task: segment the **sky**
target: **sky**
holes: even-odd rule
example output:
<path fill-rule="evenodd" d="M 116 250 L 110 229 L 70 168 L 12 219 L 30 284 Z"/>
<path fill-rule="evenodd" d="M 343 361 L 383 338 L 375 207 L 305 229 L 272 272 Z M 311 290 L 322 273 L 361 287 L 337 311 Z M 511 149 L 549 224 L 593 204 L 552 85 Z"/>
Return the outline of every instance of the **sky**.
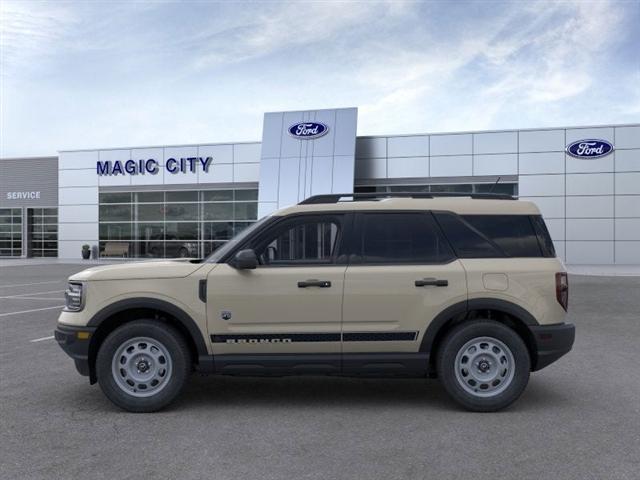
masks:
<path fill-rule="evenodd" d="M 273 2 L 57 1 L 43 2 L 0 0 L 0 157 L 55 155 L 58 150 L 261 140 L 263 112 L 358 106 L 358 135 L 397 134 L 640 122 L 640 0 L 614 1 L 451 1 Z"/>

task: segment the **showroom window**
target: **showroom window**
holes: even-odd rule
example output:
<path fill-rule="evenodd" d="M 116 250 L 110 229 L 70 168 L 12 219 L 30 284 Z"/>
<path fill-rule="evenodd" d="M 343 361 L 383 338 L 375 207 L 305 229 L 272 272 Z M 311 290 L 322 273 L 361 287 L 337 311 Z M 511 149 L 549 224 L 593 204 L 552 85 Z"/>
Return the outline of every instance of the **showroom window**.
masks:
<path fill-rule="evenodd" d="M 0 257 L 18 257 L 22 255 L 22 210 L 19 208 L 9 209 L 11 208 L 0 209 Z"/>
<path fill-rule="evenodd" d="M 467 183 L 445 184 L 403 185 L 359 185 L 354 188 L 354 193 L 382 193 L 405 192 L 442 193 L 487 193 L 506 194 L 518 196 L 518 183 L 495 183 Z"/>
<path fill-rule="evenodd" d="M 58 253 L 58 208 L 28 208 L 28 221 L 29 253 L 29 257 L 57 257 Z"/>
<path fill-rule="evenodd" d="M 156 257 L 204 257 L 255 221 L 257 217 L 258 189 L 221 189 L 217 190 L 148 191 L 140 192 L 100 192 L 99 221 L 100 255 L 105 256 Z"/>

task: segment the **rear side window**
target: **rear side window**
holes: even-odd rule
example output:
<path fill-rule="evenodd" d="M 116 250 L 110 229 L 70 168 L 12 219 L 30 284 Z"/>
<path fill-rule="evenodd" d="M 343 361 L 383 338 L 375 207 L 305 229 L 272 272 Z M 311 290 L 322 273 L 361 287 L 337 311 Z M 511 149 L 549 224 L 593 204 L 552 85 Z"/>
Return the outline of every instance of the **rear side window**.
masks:
<path fill-rule="evenodd" d="M 432 216 L 427 213 L 372 213 L 362 214 L 360 218 L 360 228 L 359 250 L 362 263 L 411 264 L 428 264 L 445 263 L 454 259 L 454 255 L 450 247 L 442 235 Z"/>
<path fill-rule="evenodd" d="M 440 212 L 434 214 L 437 220 L 454 249 L 456 254 L 460 258 L 491 258 L 504 257 L 506 254 L 493 243 L 482 233 L 466 222 L 458 214 Z"/>
<path fill-rule="evenodd" d="M 542 253 L 535 230 L 529 216 L 521 215 L 467 215 L 462 218 L 492 241 L 509 257 L 541 257 Z"/>

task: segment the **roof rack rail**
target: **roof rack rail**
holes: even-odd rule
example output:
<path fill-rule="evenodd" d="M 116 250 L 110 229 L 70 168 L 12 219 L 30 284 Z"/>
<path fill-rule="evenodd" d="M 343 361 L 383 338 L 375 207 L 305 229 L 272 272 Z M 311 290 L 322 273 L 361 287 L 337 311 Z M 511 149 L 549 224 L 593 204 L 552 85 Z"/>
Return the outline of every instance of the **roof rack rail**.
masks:
<path fill-rule="evenodd" d="M 475 199 L 516 200 L 516 197 L 508 194 L 490 193 L 441 192 L 372 192 L 370 193 L 356 193 L 328 194 L 314 195 L 300 202 L 298 205 L 318 204 L 327 203 L 337 203 L 343 198 L 350 198 L 354 201 L 361 201 L 374 200 L 388 198 L 415 198 L 420 199 L 442 197 L 469 197 Z"/>

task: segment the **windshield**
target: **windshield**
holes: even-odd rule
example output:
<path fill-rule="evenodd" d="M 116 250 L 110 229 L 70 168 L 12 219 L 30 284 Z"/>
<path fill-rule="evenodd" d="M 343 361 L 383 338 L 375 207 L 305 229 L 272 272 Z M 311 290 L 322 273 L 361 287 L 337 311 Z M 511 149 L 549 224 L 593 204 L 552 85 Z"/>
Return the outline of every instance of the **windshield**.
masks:
<path fill-rule="evenodd" d="M 243 242 L 249 235 L 264 224 L 270 217 L 266 216 L 251 225 L 209 255 L 205 260 L 205 262 L 212 263 L 217 263 L 239 244 Z"/>

